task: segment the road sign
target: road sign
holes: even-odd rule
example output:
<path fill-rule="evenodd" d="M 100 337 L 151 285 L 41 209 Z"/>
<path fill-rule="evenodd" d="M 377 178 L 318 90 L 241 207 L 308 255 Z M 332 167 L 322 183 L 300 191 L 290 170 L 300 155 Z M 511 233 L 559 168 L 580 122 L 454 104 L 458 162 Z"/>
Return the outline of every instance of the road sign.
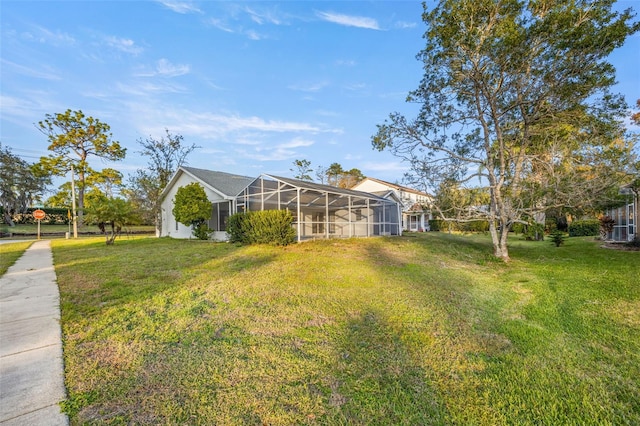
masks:
<path fill-rule="evenodd" d="M 33 212 L 33 217 L 38 220 L 41 220 L 45 218 L 46 214 L 43 210 L 38 209 L 34 211 Z"/>

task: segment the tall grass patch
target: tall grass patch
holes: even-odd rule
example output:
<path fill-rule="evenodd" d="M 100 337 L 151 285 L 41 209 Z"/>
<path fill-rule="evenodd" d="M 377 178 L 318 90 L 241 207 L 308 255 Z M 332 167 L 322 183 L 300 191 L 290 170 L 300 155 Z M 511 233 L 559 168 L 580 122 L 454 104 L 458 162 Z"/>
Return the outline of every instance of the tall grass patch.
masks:
<path fill-rule="evenodd" d="M 640 422 L 638 381 L 640 360 L 640 273 L 636 267 L 639 253 L 604 250 L 587 238 L 571 238 L 559 249 L 546 243 L 512 240 L 510 265 L 493 259 L 489 237 L 424 233 L 403 237 L 315 241 L 283 247 L 159 239 L 122 240 L 118 246 L 106 247 L 101 240 L 54 241 L 54 257 L 61 291 L 66 384 L 70 395 L 64 406 L 74 424 L 309 424 L 631 424 Z"/>

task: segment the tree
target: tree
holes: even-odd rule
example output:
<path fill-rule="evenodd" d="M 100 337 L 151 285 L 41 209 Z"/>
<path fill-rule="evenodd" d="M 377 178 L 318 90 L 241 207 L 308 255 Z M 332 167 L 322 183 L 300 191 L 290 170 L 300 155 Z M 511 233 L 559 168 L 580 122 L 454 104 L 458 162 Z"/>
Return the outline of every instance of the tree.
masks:
<path fill-rule="evenodd" d="M 19 157 L 12 154 L 10 148 L 4 147 L 0 144 L 0 206 L 2 209 L 4 221 L 10 226 L 15 226 L 12 216 L 13 213 L 24 213 L 35 201 L 39 200 L 46 190 L 48 184 L 50 184 L 50 177 L 44 173 L 35 165 L 30 164 L 23 160 Z"/>
<path fill-rule="evenodd" d="M 488 220 L 494 255 L 508 262 L 507 234 L 511 224 L 545 209 L 554 201 L 552 191 L 546 196 L 537 196 L 553 188 L 554 179 L 538 179 L 536 199 L 526 203 L 522 202 L 536 185 L 536 174 L 548 175 L 543 167 L 536 167 L 545 162 L 575 170 L 576 164 L 567 161 L 575 151 L 590 155 L 589 161 L 600 162 L 599 152 L 605 151 L 621 133 L 621 119 L 625 106 L 623 98 L 608 91 L 615 82 L 615 68 L 605 60 L 613 49 L 622 45 L 627 37 L 640 29 L 630 10 L 618 14 L 610 9 L 615 0 L 593 2 L 582 0 L 535 1 L 531 0 L 443 0 L 432 10 L 424 12 L 426 47 L 417 55 L 424 67 L 424 76 L 418 88 L 409 94 L 408 101 L 419 103 L 421 107 L 416 119 L 409 120 L 399 113 L 391 114 L 372 139 L 373 148 L 380 150 L 387 149 L 411 163 L 411 176 L 428 186 L 437 186 L 445 180 L 456 182 L 460 186 L 484 186 L 489 195 L 489 204 L 483 209 L 476 209 L 475 214 Z M 562 157 L 557 159 L 548 146 L 552 143 L 560 144 Z"/>
<path fill-rule="evenodd" d="M 91 206 L 87 210 L 87 222 L 96 224 L 105 236 L 107 245 L 112 245 L 123 227 L 136 223 L 138 220 L 134 212 L 134 208 L 130 202 L 121 198 L 104 196 L 95 199 Z M 111 231 L 110 236 L 107 232 L 106 225 L 110 225 Z"/>
<path fill-rule="evenodd" d="M 48 150 L 54 152 L 47 157 L 42 157 L 40 162 L 44 170 L 54 175 L 65 176 L 73 167 L 77 180 L 78 202 L 78 224 L 82 225 L 85 200 L 85 193 L 87 189 L 87 179 L 92 176 L 100 175 L 101 172 L 92 169 L 89 165 L 89 158 L 93 156 L 110 161 L 122 160 L 126 154 L 126 149 L 121 147 L 118 141 L 114 141 L 110 132 L 110 126 L 92 117 L 86 117 L 81 110 L 75 111 L 68 109 L 63 113 L 47 114 L 45 120 L 38 123 L 37 127 L 43 134 L 47 135 L 50 144 Z"/>
<path fill-rule="evenodd" d="M 310 166 L 311 166 L 311 161 L 304 159 L 300 160 L 294 160 L 293 164 L 295 168 L 289 169 L 293 172 L 296 173 L 295 178 L 301 180 L 312 181 L 310 174 L 313 170 Z"/>
<path fill-rule="evenodd" d="M 199 183 L 194 182 L 178 189 L 175 196 L 174 205 L 172 212 L 177 222 L 179 222 L 187 226 L 191 226 L 194 235 L 199 239 L 208 239 L 209 235 L 209 231 L 206 222 L 211 217 L 213 207 L 207 196 L 203 187 Z"/>
<path fill-rule="evenodd" d="M 333 163 L 325 170 L 326 180 L 328 185 L 343 188 L 350 188 L 352 187 L 365 177 L 359 169 L 355 168 L 348 170 L 344 170 L 342 166 L 338 163 Z"/>
<path fill-rule="evenodd" d="M 186 164 L 187 156 L 198 147 L 194 144 L 185 147 L 182 135 L 176 134 L 171 134 L 169 130 L 165 128 L 166 136 L 162 136 L 159 140 L 150 136 L 145 139 L 138 139 L 138 144 L 142 147 L 141 154 L 149 159 L 147 168 L 141 170 L 137 170 L 135 175 L 130 177 L 127 190 L 130 197 L 137 206 L 146 222 L 156 224 L 157 233 L 161 233 L 162 227 L 160 211 L 160 195 L 177 169 Z"/>

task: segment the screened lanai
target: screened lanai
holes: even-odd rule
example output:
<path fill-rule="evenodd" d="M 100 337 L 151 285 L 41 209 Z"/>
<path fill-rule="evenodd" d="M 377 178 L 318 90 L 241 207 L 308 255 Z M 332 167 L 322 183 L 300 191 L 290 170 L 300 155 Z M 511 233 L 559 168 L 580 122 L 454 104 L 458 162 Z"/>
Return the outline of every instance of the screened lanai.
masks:
<path fill-rule="evenodd" d="M 338 238 L 363 237 L 401 234 L 401 207 L 395 200 L 387 199 L 363 192 L 333 187 L 300 180 L 268 175 L 262 175 L 250 184 L 236 199 L 236 211 L 287 210 L 292 213 L 298 241 L 322 238 Z"/>

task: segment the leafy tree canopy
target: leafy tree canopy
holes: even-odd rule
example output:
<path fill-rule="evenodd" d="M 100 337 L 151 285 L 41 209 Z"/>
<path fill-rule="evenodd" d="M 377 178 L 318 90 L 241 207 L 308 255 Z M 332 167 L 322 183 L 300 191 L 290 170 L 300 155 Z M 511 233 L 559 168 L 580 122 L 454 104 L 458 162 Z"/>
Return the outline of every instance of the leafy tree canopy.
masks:
<path fill-rule="evenodd" d="M 49 173 L 59 176 L 65 176 L 73 166 L 77 179 L 79 219 L 81 225 L 84 206 L 84 197 L 88 184 L 87 179 L 102 174 L 89 166 L 89 157 L 95 157 L 110 161 L 117 161 L 123 159 L 126 154 L 126 149 L 121 147 L 118 141 L 114 141 L 110 132 L 110 126 L 91 116 L 87 117 L 81 110 L 75 111 L 68 109 L 63 113 L 47 114 L 45 120 L 39 122 L 37 126 L 40 131 L 47 136 L 50 144 L 47 149 L 53 153 L 46 157 L 42 157 L 40 163 L 43 169 Z"/>
<path fill-rule="evenodd" d="M 205 239 L 204 236 L 207 233 L 203 229 L 207 220 L 209 220 L 212 214 L 213 207 L 207 196 L 203 187 L 199 183 L 195 182 L 177 189 L 174 201 L 174 206 L 172 212 L 176 220 L 184 225 L 191 226 L 195 236 L 201 239 Z"/>
<path fill-rule="evenodd" d="M 13 227 L 12 213 L 26 212 L 27 208 L 31 206 L 35 201 L 39 200 L 47 189 L 47 185 L 51 183 L 49 176 L 45 173 L 36 165 L 30 164 L 13 154 L 9 147 L 3 147 L 0 142 L 0 206 L 2 209 L 5 223 Z"/>

